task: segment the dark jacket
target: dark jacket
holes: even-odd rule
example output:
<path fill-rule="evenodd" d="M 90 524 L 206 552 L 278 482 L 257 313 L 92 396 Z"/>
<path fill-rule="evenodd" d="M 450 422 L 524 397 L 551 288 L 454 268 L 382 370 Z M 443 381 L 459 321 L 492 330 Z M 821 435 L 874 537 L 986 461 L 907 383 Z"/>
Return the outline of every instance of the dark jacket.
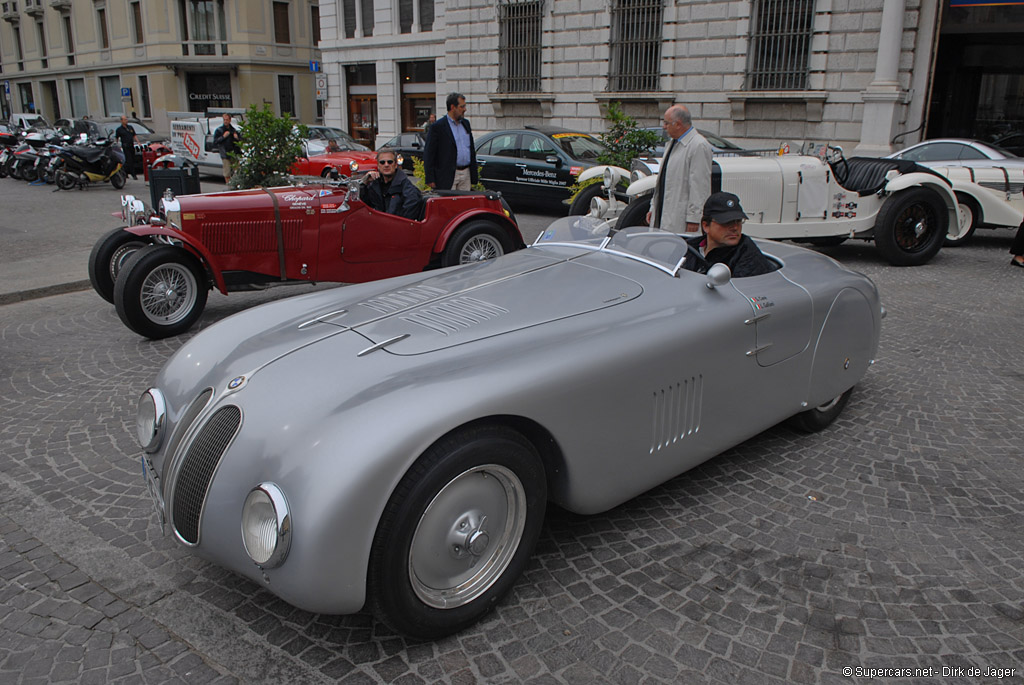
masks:
<path fill-rule="evenodd" d="M 748 235 L 742 235 L 739 243 L 735 246 L 720 247 L 713 250 L 701 259 L 694 251 L 689 251 L 683 263 L 683 269 L 700 273 L 707 273 L 711 266 L 718 263 L 724 263 L 729 267 L 733 278 L 739 278 L 759 275 L 773 271 L 778 268 L 777 264 L 766 257 Z M 703 234 L 686 240 L 696 251 L 706 239 Z"/>
<path fill-rule="evenodd" d="M 114 134 L 116 138 L 117 138 L 126 154 L 134 151 L 134 141 L 136 137 L 136 134 L 133 128 L 129 125 L 119 125 Z"/>
<path fill-rule="evenodd" d="M 424 153 L 425 180 L 427 184 L 435 183 L 437 189 L 452 189 L 457 163 L 457 148 L 448 117 L 446 116 L 437 120 L 427 131 Z M 478 183 L 478 174 L 475 145 L 469 121 L 463 117 L 461 121 L 469 135 L 470 158 L 469 171 L 472 185 Z"/>
<path fill-rule="evenodd" d="M 224 134 L 231 132 L 237 133 L 237 130 L 232 126 L 222 125 L 215 130 L 213 138 L 213 146 L 220 154 L 223 159 L 229 153 L 237 152 L 236 137 Z"/>
<path fill-rule="evenodd" d="M 386 185 L 382 177 L 364 185 L 360 192 L 360 199 L 370 207 L 376 210 L 415 220 L 419 220 L 423 201 L 421 193 L 413 184 L 402 170 L 398 169 L 390 184 Z"/>

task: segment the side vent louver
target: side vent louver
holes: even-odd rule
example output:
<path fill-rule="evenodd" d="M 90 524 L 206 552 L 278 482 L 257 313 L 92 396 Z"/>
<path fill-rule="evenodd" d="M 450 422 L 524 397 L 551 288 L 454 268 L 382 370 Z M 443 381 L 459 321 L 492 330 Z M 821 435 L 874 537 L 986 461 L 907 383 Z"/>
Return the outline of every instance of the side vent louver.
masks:
<path fill-rule="evenodd" d="M 700 427 L 701 417 L 703 382 L 702 376 L 697 376 L 653 392 L 653 417 L 652 440 L 650 450 L 651 454 L 666 448 L 687 436 L 697 433 Z"/>
<path fill-rule="evenodd" d="M 483 301 L 468 297 L 461 297 L 446 301 L 437 305 L 419 310 L 408 316 L 401 317 L 403 320 L 422 326 L 446 336 L 507 313 L 507 309 Z"/>

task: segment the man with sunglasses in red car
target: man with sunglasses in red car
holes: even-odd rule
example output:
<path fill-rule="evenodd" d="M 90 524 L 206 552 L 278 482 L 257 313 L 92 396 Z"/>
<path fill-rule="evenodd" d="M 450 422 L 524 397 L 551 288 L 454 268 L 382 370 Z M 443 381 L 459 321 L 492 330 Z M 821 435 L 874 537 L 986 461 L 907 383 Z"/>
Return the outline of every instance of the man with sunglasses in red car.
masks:
<path fill-rule="evenodd" d="M 422 195 L 398 165 L 396 152 L 389 148 L 383 148 L 376 153 L 377 169 L 368 171 L 363 180 L 363 184 L 360 194 L 360 199 L 373 209 L 415 220 L 419 220 L 423 202 Z"/>

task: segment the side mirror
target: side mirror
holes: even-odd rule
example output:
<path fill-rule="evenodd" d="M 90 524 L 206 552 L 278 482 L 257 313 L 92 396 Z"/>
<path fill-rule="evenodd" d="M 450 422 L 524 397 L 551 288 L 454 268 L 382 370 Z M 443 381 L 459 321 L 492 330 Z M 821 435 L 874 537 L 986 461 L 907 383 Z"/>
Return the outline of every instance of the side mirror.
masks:
<path fill-rule="evenodd" d="M 412 147 L 416 149 L 418 149 L 422 147 L 421 143 L 419 141 L 415 141 L 412 143 Z"/>
<path fill-rule="evenodd" d="M 557 166 L 561 166 L 562 162 L 558 156 L 554 155 L 549 155 L 545 158 L 545 162 Z"/>
<path fill-rule="evenodd" d="M 727 265 L 722 263 L 718 263 L 711 266 L 707 274 L 707 279 L 706 286 L 710 289 L 714 289 L 720 287 L 729 283 L 731 279 L 731 271 Z"/>

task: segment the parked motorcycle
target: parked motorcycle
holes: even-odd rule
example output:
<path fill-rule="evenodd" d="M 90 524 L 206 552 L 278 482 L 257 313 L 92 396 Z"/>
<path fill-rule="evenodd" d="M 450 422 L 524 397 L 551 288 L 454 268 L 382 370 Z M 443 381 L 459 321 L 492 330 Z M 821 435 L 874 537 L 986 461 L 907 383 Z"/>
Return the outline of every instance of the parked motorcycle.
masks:
<path fill-rule="evenodd" d="M 113 144 L 108 140 L 102 140 L 92 145 L 72 145 L 59 148 L 55 154 L 61 161 L 53 166 L 54 180 L 59 189 L 66 190 L 78 186 L 81 190 L 90 183 L 101 183 L 109 181 L 116 189 L 124 188 L 127 176 L 124 166 L 125 158 L 119 146 Z"/>

